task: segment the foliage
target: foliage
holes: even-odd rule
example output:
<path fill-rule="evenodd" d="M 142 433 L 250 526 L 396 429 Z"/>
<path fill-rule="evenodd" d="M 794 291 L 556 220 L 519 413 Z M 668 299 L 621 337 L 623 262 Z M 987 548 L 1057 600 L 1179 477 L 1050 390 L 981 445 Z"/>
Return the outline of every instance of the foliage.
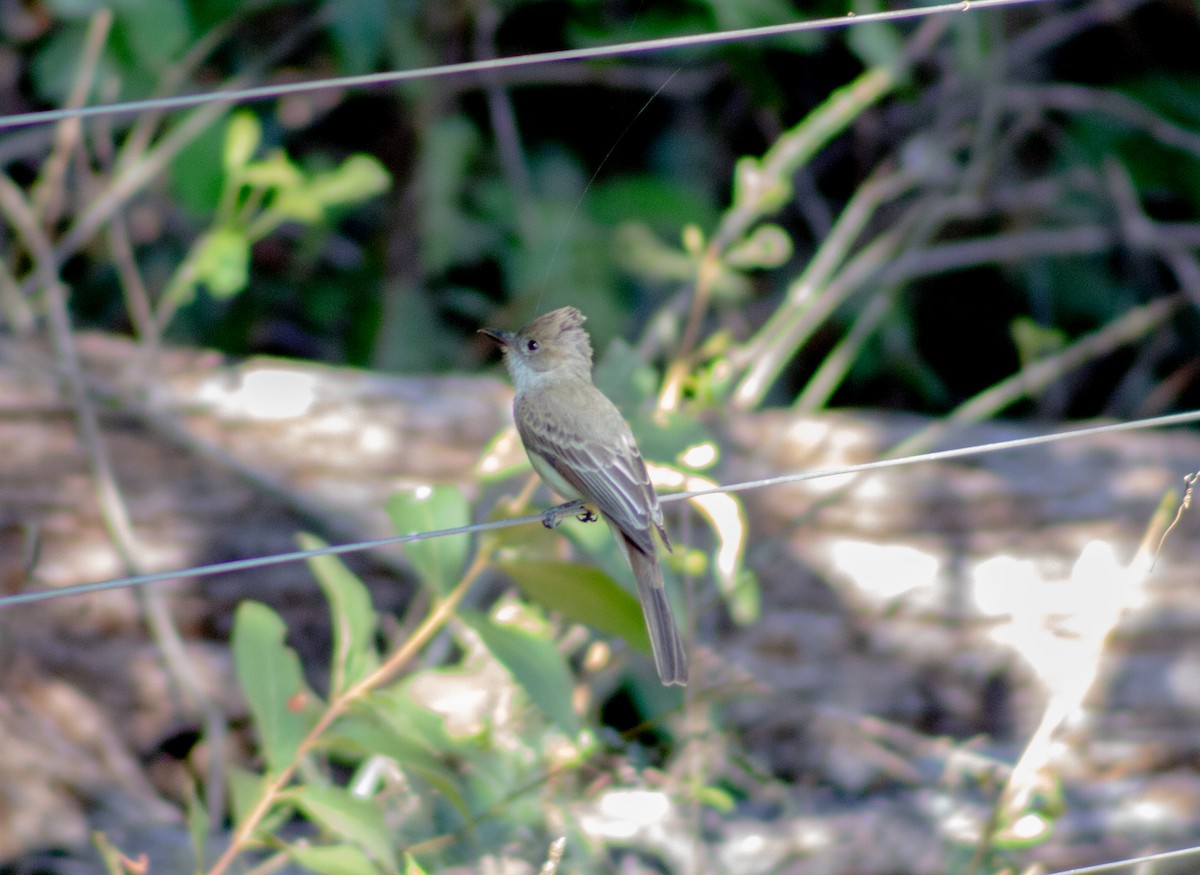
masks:
<path fill-rule="evenodd" d="M 262 137 L 261 123 L 247 111 L 233 114 L 226 129 L 222 163 L 223 173 L 221 193 L 211 229 L 198 238 L 166 284 L 153 319 L 160 329 L 166 325 L 177 308 L 193 303 L 199 289 L 207 292 L 216 301 L 226 301 L 246 291 L 249 281 L 252 246 L 288 223 L 314 225 L 325 223 L 333 211 L 355 205 L 385 192 L 391 183 L 387 173 L 375 158 L 363 154 L 353 155 L 331 170 L 306 172 L 279 150 L 257 159 Z"/>
<path fill-rule="evenodd" d="M 310 690 L 281 618 L 262 603 L 246 602 L 237 611 L 232 638 L 235 668 L 250 710 L 261 759 L 259 773 L 234 769 L 230 775 L 234 833 L 230 846 L 207 870 L 221 873 L 246 851 L 269 850 L 316 872 L 397 872 L 421 859 L 438 869 L 518 839 L 532 853 L 554 838 L 542 821 L 543 808 L 564 808 L 581 796 L 586 766 L 613 754 L 598 742 L 604 733 L 594 706 L 581 710 L 568 655 L 583 642 L 542 610 L 543 605 L 569 621 L 586 623 L 605 634 L 626 636 L 638 649 L 648 649 L 639 607 L 631 595 L 598 569 L 570 562 L 520 559 L 520 539 L 486 536 L 468 563 L 465 539 L 452 536 L 409 543 L 406 550 L 431 608 L 414 607 L 415 632 L 392 651 L 383 650 L 378 619 L 365 586 L 334 556 L 320 556 L 309 563 L 329 603 L 332 637 L 326 695 Z M 429 487 L 394 497 L 388 505 L 397 531 L 433 531 L 461 526 L 470 510 L 457 489 Z M 486 612 L 457 608 L 469 588 L 490 568 L 516 579 L 528 601 L 509 593 Z M 412 665 L 419 649 L 436 637 L 447 635 L 457 641 L 462 656 L 447 665 L 418 668 Z M 198 797 L 191 806 L 192 839 L 202 848 L 207 826 Z M 299 840 L 289 823 L 300 818 L 310 826 Z M 583 866 L 591 867 L 581 847 L 567 852 Z M 455 692 L 473 690 L 474 706 Z M 305 537 L 305 548 L 321 546 L 314 538 Z"/>

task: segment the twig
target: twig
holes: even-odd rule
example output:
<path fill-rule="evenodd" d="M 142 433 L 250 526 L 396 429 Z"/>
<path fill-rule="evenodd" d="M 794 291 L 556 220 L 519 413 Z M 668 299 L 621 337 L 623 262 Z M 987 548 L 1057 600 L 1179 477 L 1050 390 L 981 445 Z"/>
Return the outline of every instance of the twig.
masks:
<path fill-rule="evenodd" d="M 777 208 L 779 199 L 775 192 L 781 185 L 787 190 L 791 176 L 831 139 L 864 111 L 891 91 L 899 80 L 900 70 L 876 67 L 866 71 L 848 85 L 834 92 L 798 125 L 780 137 L 760 159 L 746 159 L 754 162 L 751 170 L 743 171 L 740 183 L 740 199 L 735 201 L 723 217 L 709 244 L 716 253 L 722 253 L 745 234 L 764 214 Z M 923 26 L 922 32 L 936 24 L 935 20 Z"/>
<path fill-rule="evenodd" d="M 159 325 L 154 315 L 150 296 L 137 265 L 126 218 L 123 213 L 119 212 L 112 217 L 108 227 L 109 248 L 124 294 L 126 307 L 137 336 L 144 347 L 143 363 L 152 364 L 159 348 L 160 338 Z M 144 370 L 152 374 L 153 367 Z"/>
<path fill-rule="evenodd" d="M 166 70 L 155 91 L 155 97 L 166 97 L 183 85 L 189 73 L 196 69 L 200 64 L 231 32 L 236 18 L 229 18 L 215 25 L 192 45 L 181 59 Z M 115 166 L 122 171 L 132 164 L 148 150 L 155 134 L 166 113 L 162 109 L 141 113 L 135 118 L 125 139 Z M 269 60 L 263 59 L 255 68 L 262 69 Z"/>
<path fill-rule="evenodd" d="M 230 102 L 204 102 L 161 139 L 153 148 L 143 154 L 143 140 L 149 136 L 150 126 L 146 126 L 147 133 L 131 137 L 123 148 L 116 164 L 116 175 L 78 216 L 55 246 L 53 263 L 56 268 L 81 249 L 112 216 L 164 170 L 169 163 L 190 143 L 228 110 Z M 260 69 L 293 48 L 296 42 L 307 35 L 307 29 L 301 26 L 276 45 L 254 68 Z M 249 73 L 230 79 L 229 85 L 234 87 L 253 78 Z M 33 283 L 32 279 L 26 282 L 26 291 Z"/>
<path fill-rule="evenodd" d="M 723 216 L 698 265 L 696 287 L 679 356 L 687 357 L 695 344 L 702 317 L 707 308 L 710 288 L 726 251 L 743 237 L 762 216 L 777 209 L 784 194 L 791 191 L 791 178 L 814 154 L 871 106 L 888 94 L 902 79 L 905 71 L 931 48 L 948 24 L 941 19 L 931 19 L 921 26 L 893 67 L 874 66 L 848 85 L 834 92 L 799 124 L 779 137 L 761 159 L 745 158 L 738 165 L 734 201 Z M 807 310 L 807 299 L 825 265 L 811 265 L 801 282 L 792 286 L 786 298 L 793 305 L 780 308 L 772 324 L 759 333 L 761 344 L 755 352 L 746 351 L 746 359 L 757 359 L 773 331 L 792 318 L 792 309 Z M 744 378 L 734 395 L 734 406 L 746 406 L 747 398 L 757 392 L 760 400 L 767 387 L 758 378 L 783 364 L 776 358 L 768 364 L 755 366 L 756 379 Z M 664 397 L 673 402 L 683 377 L 678 366 L 665 382 Z M 840 263 L 843 254 L 837 245 L 823 251 L 824 257 Z M 846 234 L 846 246 L 858 234 Z"/>
<path fill-rule="evenodd" d="M 207 875 L 222 875 L 252 840 L 259 826 L 287 787 L 300 764 L 334 722 L 362 697 L 394 676 L 450 619 L 461 600 L 488 564 L 488 556 L 481 550 L 476 555 L 460 582 L 448 595 L 436 602 L 434 608 L 414 634 L 376 669 L 333 698 L 313 726 L 299 742 L 292 760 L 262 786 L 260 796 L 238 824 L 227 846 Z"/>
<path fill-rule="evenodd" d="M 40 179 L 33 189 L 32 208 L 45 228 L 52 227 L 61 217 L 65 175 L 69 159 L 81 137 L 82 123 L 81 118 L 66 118 L 56 126 L 54 145 L 43 167 Z M 97 64 L 111 28 L 113 17 L 111 9 L 101 7 L 90 18 L 74 81 L 66 102 L 67 107 L 83 106 L 91 89 Z"/>
<path fill-rule="evenodd" d="M 1167 537 L 1174 529 L 1191 506 L 1196 485 L 1200 480 L 1200 471 L 1194 471 L 1184 477 L 1184 492 L 1182 498 L 1178 502 L 1175 514 L 1169 523 L 1163 527 L 1162 533 L 1154 550 L 1155 561 L 1161 551 Z"/>
<path fill-rule="evenodd" d="M 994 235 L 989 237 L 941 244 L 907 253 L 890 264 L 880 273 L 879 281 L 889 283 L 902 283 L 913 279 L 985 265 L 1018 262 L 1038 257 L 1090 254 L 1107 251 L 1120 241 L 1119 235 L 1107 227 L 1096 225 L 1084 225 L 1073 228 L 1061 229 L 1042 229 Z"/>
<path fill-rule="evenodd" d="M 1180 149 L 1200 158 L 1200 134 L 1176 124 L 1139 102 L 1116 91 L 1077 85 L 1058 84 L 1046 86 L 1014 86 L 1005 90 L 1004 97 L 1008 105 L 1024 109 L 1051 110 L 1078 112 L 1096 112 L 1109 115 L 1142 130 L 1165 145 Z"/>
<path fill-rule="evenodd" d="M 886 290 L 873 295 L 867 303 L 866 308 L 857 314 L 850 330 L 825 357 L 791 407 L 797 413 L 812 413 L 824 408 L 855 362 L 863 346 L 875 332 L 892 308 L 894 290 Z"/>
<path fill-rule="evenodd" d="M 16 337 L 27 338 L 32 333 L 36 321 L 33 309 L 25 297 L 20 284 L 10 271 L 7 259 L 0 259 L 0 313 L 6 320 Z"/>
<path fill-rule="evenodd" d="M 866 282 L 881 272 L 903 247 L 915 227 L 926 220 L 919 209 L 911 208 L 892 227 L 878 235 L 843 266 L 835 277 L 822 286 L 812 281 L 814 271 L 807 270 L 789 285 L 786 295 L 791 305 L 776 312 L 747 348 L 758 353 L 743 353 L 741 357 L 749 357 L 750 365 L 734 392 L 731 401 L 736 409 L 749 409 L 759 404 L 795 352 L 834 311 Z"/>
<path fill-rule="evenodd" d="M 973 397 L 934 424 L 917 432 L 891 449 L 887 455 L 903 456 L 940 443 L 951 430 L 992 417 L 1020 399 L 1036 395 L 1064 374 L 1141 337 L 1159 326 L 1172 314 L 1188 301 L 1183 295 L 1176 294 L 1133 309 L 1094 332 L 1083 336 L 1058 353 L 1031 364 Z"/>
<path fill-rule="evenodd" d="M 102 519 L 111 541 L 127 573 L 142 573 L 138 543 L 87 388 L 74 340 L 64 287 L 59 279 L 50 242 L 38 223 L 32 208 L 8 176 L 0 173 L 0 207 L 33 256 L 35 276 L 42 287 L 52 344 L 69 388 L 81 441 L 89 461 Z M 216 786 L 210 788 L 216 802 L 223 802 L 223 758 L 225 723 L 220 711 L 208 698 L 186 652 L 186 648 L 167 607 L 161 589 L 143 588 L 141 599 L 145 619 L 187 704 L 201 715 L 213 750 L 213 768 L 218 770 Z"/>
<path fill-rule="evenodd" d="M 1056 50 L 1073 37 L 1088 30 L 1120 20 L 1141 6 L 1145 5 L 1149 0 L 1105 0 L 1101 2 L 1088 3 L 1074 9 L 1055 6 L 1046 18 L 1010 40 L 1007 52 L 1007 58 L 1011 69 L 1028 69 L 1043 52 Z"/>
<path fill-rule="evenodd" d="M 525 248 L 532 250 L 542 231 L 540 217 L 533 200 L 533 185 L 514 108 L 507 89 L 495 75 L 484 74 L 484 91 L 488 107 L 488 113 L 496 143 L 496 148 L 505 179 L 515 201 L 517 228 Z M 495 59 L 494 40 L 496 30 L 500 23 L 500 14 L 494 3 L 484 2 L 476 5 L 474 52 L 477 58 L 487 60 Z"/>

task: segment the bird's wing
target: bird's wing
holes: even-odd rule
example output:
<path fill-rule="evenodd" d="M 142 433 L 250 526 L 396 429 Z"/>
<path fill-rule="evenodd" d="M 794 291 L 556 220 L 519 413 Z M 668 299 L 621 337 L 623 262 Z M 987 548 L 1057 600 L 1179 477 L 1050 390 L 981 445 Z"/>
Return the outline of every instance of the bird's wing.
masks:
<path fill-rule="evenodd" d="M 522 417 L 517 417 L 519 431 L 526 449 L 542 458 L 590 504 L 617 526 L 639 551 L 651 556 L 655 552 L 650 525 L 657 527 L 669 549 L 661 521 L 661 513 L 643 459 L 625 423 L 619 440 L 602 443 L 589 436 L 564 429 L 561 425 L 538 422 L 532 427 L 522 422 Z"/>

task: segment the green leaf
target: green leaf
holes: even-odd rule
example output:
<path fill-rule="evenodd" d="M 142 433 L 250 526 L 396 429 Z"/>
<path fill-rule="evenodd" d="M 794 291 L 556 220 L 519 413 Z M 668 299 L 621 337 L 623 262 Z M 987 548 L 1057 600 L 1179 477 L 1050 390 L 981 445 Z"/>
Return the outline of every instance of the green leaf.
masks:
<path fill-rule="evenodd" d="M 732 795 L 725 789 L 711 785 L 700 788 L 696 801 L 715 809 L 722 814 L 732 814 L 736 809 L 736 802 Z"/>
<path fill-rule="evenodd" d="M 263 159 L 246 164 L 238 177 L 243 184 L 266 189 L 281 189 L 301 186 L 306 182 L 303 173 L 287 156 L 282 150 L 274 150 Z"/>
<path fill-rule="evenodd" d="M 1017 351 L 1019 361 L 1022 367 L 1027 367 L 1063 349 L 1068 341 L 1066 334 L 1060 330 L 1046 327 L 1028 317 L 1021 316 L 1014 319 L 1010 324 L 1010 333 Z"/>
<path fill-rule="evenodd" d="M 442 486 L 424 486 L 410 492 L 393 494 L 386 502 L 386 509 L 397 534 L 423 532 L 465 526 L 469 521 L 469 505 L 458 487 Z M 404 545 L 407 556 L 419 574 L 422 583 L 440 595 L 449 592 L 457 582 L 463 568 L 469 543 L 467 535 L 441 537 L 412 542 Z"/>
<path fill-rule="evenodd" d="M 313 704 L 316 697 L 306 686 L 298 657 L 285 643 L 286 627 L 275 611 L 260 603 L 248 601 L 238 606 L 233 627 L 232 646 L 236 674 L 250 709 L 268 767 L 277 772 L 294 761 L 299 743 L 313 724 Z"/>
<path fill-rule="evenodd" d="M 514 561 L 498 561 L 495 566 L 512 578 L 529 598 L 569 619 L 586 624 L 622 639 L 643 652 L 651 652 L 642 611 L 638 599 L 605 573 L 593 567 L 568 562 L 546 561 Z"/>
<path fill-rule="evenodd" d="M 249 278 L 250 244 L 242 230 L 230 227 L 216 228 L 197 241 L 194 262 L 194 271 L 197 282 L 204 284 L 215 299 L 222 300 L 230 298 L 245 289 Z"/>
<path fill-rule="evenodd" d="M 375 645 L 376 617 L 369 593 L 364 585 L 335 555 L 323 555 L 309 559 L 308 564 L 329 602 L 333 629 L 333 652 L 331 662 L 330 697 L 340 694 L 377 667 L 379 662 Z M 310 550 L 325 546 L 325 542 L 311 535 L 303 534 L 298 538 L 301 549 Z"/>
<path fill-rule="evenodd" d="M 665 468 L 670 467 L 655 460 L 675 460 L 687 450 L 699 445 L 716 443 L 704 424 L 693 412 L 686 410 L 676 410 L 663 413 L 642 407 L 629 419 L 644 459 Z"/>
<path fill-rule="evenodd" d="M 285 219 L 289 219 L 302 224 L 312 224 L 321 220 L 324 214 L 322 205 L 319 199 L 310 190 L 307 184 L 293 186 L 282 190 L 271 206 L 271 211 Z"/>
<path fill-rule="evenodd" d="M 100 8 L 111 5 L 105 0 L 48 0 L 46 5 L 55 18 L 70 20 L 86 20 Z"/>
<path fill-rule="evenodd" d="M 470 809 L 455 772 L 442 761 L 437 750 L 429 746 L 425 737 L 390 724 L 387 719 L 387 712 L 380 712 L 370 706 L 379 699 L 371 697 L 366 704 L 370 714 L 352 715 L 337 722 L 329 734 L 322 739 L 322 747 L 331 750 L 343 750 L 362 757 L 377 755 L 391 758 L 408 774 L 424 781 L 443 796 L 467 819 L 470 815 Z"/>
<path fill-rule="evenodd" d="M 423 739 L 398 732 L 383 722 L 384 718 L 373 710 L 368 713 L 350 715 L 338 720 L 328 735 L 322 738 L 322 748 L 347 751 L 359 756 L 384 755 L 402 764 L 415 764 L 423 768 L 433 769 L 442 765 L 437 753 L 426 746 Z"/>
<path fill-rule="evenodd" d="M 120 4 L 114 28 L 114 36 L 122 36 L 141 67 L 148 71 L 161 72 L 175 64 L 193 39 L 192 28 L 189 12 L 183 0 L 145 0 L 145 2 Z"/>
<path fill-rule="evenodd" d="M 697 269 L 698 257 L 664 242 L 649 226 L 642 222 L 630 220 L 620 224 L 613 235 L 613 256 L 619 266 L 627 272 L 653 280 L 664 281 L 680 281 L 694 279 Z"/>
<path fill-rule="evenodd" d="M 736 622 L 743 625 L 751 623 L 761 615 L 761 588 L 756 574 L 748 568 L 742 568 L 736 576 L 731 586 L 723 589 L 722 593 L 731 617 Z"/>
<path fill-rule="evenodd" d="M 359 202 L 386 192 L 391 184 L 391 177 L 381 163 L 371 155 L 355 154 L 346 159 L 337 169 L 315 175 L 310 183 L 310 192 L 325 208 Z"/>
<path fill-rule="evenodd" d="M 428 275 L 435 275 L 457 264 L 478 260 L 488 253 L 494 240 L 494 230 L 467 208 L 468 196 L 479 183 L 475 167 L 484 149 L 483 138 L 474 124 L 463 114 L 442 117 L 422 130 L 415 185 L 420 201 L 415 210 L 417 229 L 420 238 L 422 262 Z"/>
<path fill-rule="evenodd" d="M 255 808 L 262 796 L 266 785 L 270 779 L 268 775 L 264 776 L 229 763 L 227 767 L 227 781 L 233 827 L 241 825 Z M 254 837 L 270 837 L 285 823 L 294 817 L 294 808 L 291 804 L 277 802 L 269 810 L 265 816 L 261 818 L 253 832 Z"/>
<path fill-rule="evenodd" d="M 537 707 L 566 734 L 574 737 L 580 730 L 579 719 L 572 707 L 572 681 L 565 660 L 549 637 L 548 630 L 537 632 L 528 630 L 525 623 L 501 621 L 476 612 L 463 612 L 459 615 L 480 637 L 491 654 L 507 669 Z M 507 610 L 517 610 L 517 605 L 506 605 Z"/>
<path fill-rule="evenodd" d="M 723 257 L 728 265 L 741 269 L 763 269 L 781 266 L 792 255 L 792 240 L 779 225 L 767 223 L 755 228 L 747 237 L 730 247 Z"/>
<path fill-rule="evenodd" d="M 776 24 L 794 18 L 796 7 L 783 0 L 703 0 L 704 4 L 711 8 L 716 24 L 716 30 L 735 30 Z M 771 44 L 776 50 L 784 48 L 794 51 L 813 51 L 821 45 L 812 33 L 786 34 Z"/>
<path fill-rule="evenodd" d="M 240 825 L 254 807 L 261 795 L 266 781 L 266 777 L 250 771 L 230 763 L 227 767 L 227 774 L 231 812 L 234 826 Z"/>
<path fill-rule="evenodd" d="M 639 221 L 661 229 L 677 228 L 690 222 L 705 227 L 715 226 L 718 216 L 703 186 L 685 181 L 665 179 L 657 176 L 645 175 L 641 176 L 623 176 L 593 186 L 587 197 L 588 216 L 600 224 L 615 225 L 625 221 Z"/>
<path fill-rule="evenodd" d="M 765 163 L 752 156 L 744 156 L 735 163 L 733 203 L 736 208 L 752 210 L 760 214 L 775 212 L 781 208 L 790 200 L 792 193 L 790 182 L 766 172 Z"/>
<path fill-rule="evenodd" d="M 186 785 L 185 795 L 186 809 L 186 822 L 189 835 L 193 848 L 194 866 L 197 873 L 206 871 L 208 867 L 205 857 L 205 851 L 210 828 L 210 821 L 206 807 L 198 792 L 196 785 L 189 780 Z"/>
<path fill-rule="evenodd" d="M 426 875 L 425 871 L 411 854 L 405 854 L 404 859 L 405 865 L 403 875 Z"/>
<path fill-rule="evenodd" d="M 371 801 L 354 796 L 340 787 L 307 785 L 288 790 L 287 797 L 309 819 L 338 837 L 359 846 L 373 859 L 377 860 L 391 871 L 398 867 L 389 831 L 380 808 Z"/>
<path fill-rule="evenodd" d="M 380 870 L 358 846 L 349 844 L 337 844 L 320 846 L 289 845 L 286 850 L 288 855 L 302 867 L 322 875 L 380 875 Z"/>
<path fill-rule="evenodd" d="M 67 100 L 75 82 L 79 60 L 83 55 L 87 29 L 86 20 L 96 9 L 105 4 L 88 2 L 81 5 L 78 16 L 80 20 L 60 23 L 42 41 L 30 65 L 29 74 L 37 94 L 51 105 L 61 105 Z M 99 57 L 97 67 L 93 74 L 93 82 L 109 82 L 126 72 L 110 47 L 106 48 Z M 94 90 L 87 95 L 89 103 L 96 99 Z M 77 17 L 73 11 L 63 17 Z"/>
<path fill-rule="evenodd" d="M 321 15 L 328 22 L 327 26 L 341 63 L 341 73 L 351 75 L 369 73 L 377 66 L 389 33 L 388 3 L 384 0 L 328 0 L 323 5 Z"/>
<path fill-rule="evenodd" d="M 893 23 L 879 22 L 867 22 L 850 27 L 847 42 L 850 48 L 866 66 L 885 66 L 900 69 L 906 66 L 902 59 L 907 43 L 897 27 Z M 867 14 L 884 11 L 884 5 L 876 0 L 858 0 L 853 4 L 856 14 Z"/>
<path fill-rule="evenodd" d="M 217 123 L 219 119 L 181 149 L 170 165 L 170 183 L 172 196 L 196 217 L 202 217 L 205 222 L 211 221 L 211 213 L 218 207 L 225 182 L 225 173 L 220 161 L 225 139 L 225 130 Z"/>
<path fill-rule="evenodd" d="M 657 371 L 640 359 L 633 348 L 622 339 L 617 338 L 610 343 L 594 369 L 593 378 L 596 384 L 620 409 L 628 414 L 639 409 L 656 394 L 659 379 Z"/>
<path fill-rule="evenodd" d="M 460 742 L 447 731 L 445 718 L 414 699 L 404 685 L 370 695 L 366 700 L 373 714 L 377 716 L 398 735 L 420 745 L 425 749 L 437 755 L 454 753 Z"/>
<path fill-rule="evenodd" d="M 227 125 L 223 153 L 223 166 L 227 172 L 234 172 L 242 169 L 250 160 L 258 149 L 261 139 L 261 125 L 257 117 L 247 111 L 239 111 L 232 116 Z"/>

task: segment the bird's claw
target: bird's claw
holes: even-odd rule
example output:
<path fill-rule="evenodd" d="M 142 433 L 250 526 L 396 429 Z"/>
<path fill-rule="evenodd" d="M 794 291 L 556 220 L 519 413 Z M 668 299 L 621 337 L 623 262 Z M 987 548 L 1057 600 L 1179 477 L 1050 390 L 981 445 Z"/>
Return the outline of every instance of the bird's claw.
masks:
<path fill-rule="evenodd" d="M 575 500 L 546 510 L 542 515 L 542 524 L 549 529 L 555 529 L 566 516 L 573 515 L 581 522 L 592 522 L 598 519 L 597 515 L 581 500 Z"/>

